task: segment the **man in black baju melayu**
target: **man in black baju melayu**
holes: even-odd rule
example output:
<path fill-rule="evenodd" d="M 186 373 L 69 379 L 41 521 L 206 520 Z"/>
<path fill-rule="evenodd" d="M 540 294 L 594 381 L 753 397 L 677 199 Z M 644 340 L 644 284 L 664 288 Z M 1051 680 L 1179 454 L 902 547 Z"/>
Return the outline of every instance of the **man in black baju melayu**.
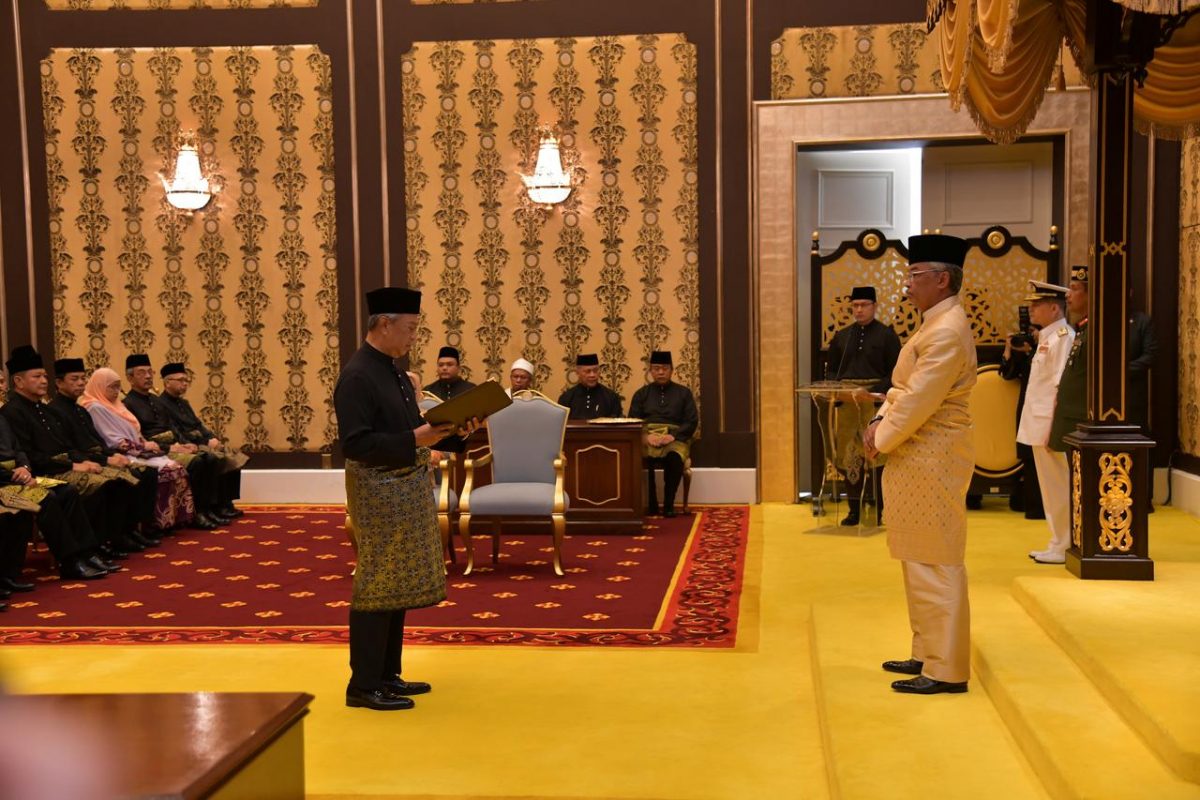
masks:
<path fill-rule="evenodd" d="M 436 364 L 438 379 L 432 383 L 425 386 L 424 390 L 435 395 L 443 401 L 454 398 L 475 387 L 475 384 L 460 377 L 460 354 L 457 348 L 449 346 L 445 346 L 440 349 Z"/>
<path fill-rule="evenodd" d="M 833 441 L 837 455 L 835 462 L 847 477 L 846 486 L 848 515 L 840 524 L 850 526 L 859 524 L 862 490 L 868 467 L 862 455 L 860 443 L 863 431 L 875 412 L 875 402 L 869 395 L 883 396 L 891 387 L 891 376 L 901 349 L 901 343 L 894 329 L 876 320 L 877 294 L 873 286 L 852 288 L 850 304 L 854 322 L 836 333 L 830 343 L 826 363 L 826 377 L 831 380 L 851 381 L 863 384 L 863 389 L 853 397 L 840 400 L 836 412 L 838 422 Z M 881 467 L 876 467 L 876 480 L 873 485 L 879 488 Z M 882 513 L 881 496 L 875 498 Z"/>
<path fill-rule="evenodd" d="M 419 322 L 421 292 L 389 286 L 367 293 L 368 328 L 364 343 L 342 368 L 334 393 L 340 447 L 346 458 L 347 516 L 356 534 L 357 558 L 349 618 L 351 676 L 346 692 L 346 705 L 377 710 L 400 710 L 414 707 L 411 696 L 431 691 L 428 683 L 405 681 L 400 674 L 405 610 L 433 605 L 446 597 L 443 555 L 428 467 L 431 449 L 460 453 L 475 424 L 468 424 L 463 437 L 451 436 L 450 424 L 434 426 L 423 421 L 409 377 L 395 368 L 394 360 L 408 353 Z"/>
<path fill-rule="evenodd" d="M 664 499 L 662 512 L 665 517 L 675 517 L 674 504 L 675 496 L 683 476 L 686 462 L 690 454 L 690 442 L 698 427 L 698 410 L 691 390 L 672 381 L 673 360 L 670 351 L 653 351 L 649 359 L 651 382 L 637 391 L 631 402 L 628 416 L 644 420 L 644 458 L 647 464 L 648 482 L 648 515 L 659 514 L 655 473 L 656 468 L 662 468 L 664 475 Z"/>
<path fill-rule="evenodd" d="M 191 381 L 183 363 L 171 363 L 163 366 L 160 371 L 164 388 L 160 400 L 170 416 L 175 429 L 180 432 L 185 442 L 195 445 L 205 452 L 220 460 L 221 467 L 220 482 L 220 495 L 223 503 L 215 510 L 223 517 L 230 519 L 243 516 L 243 512 L 234 506 L 233 501 L 241 497 L 241 469 L 248 459 L 244 454 L 228 451 L 223 443 L 200 419 L 185 396 Z"/>
<path fill-rule="evenodd" d="M 558 403 L 569 408 L 569 420 L 587 420 L 610 417 L 620 417 L 622 413 L 621 398 L 617 393 L 600 383 L 600 370 L 598 354 L 579 354 L 576 359 L 577 384 L 559 396 Z"/>

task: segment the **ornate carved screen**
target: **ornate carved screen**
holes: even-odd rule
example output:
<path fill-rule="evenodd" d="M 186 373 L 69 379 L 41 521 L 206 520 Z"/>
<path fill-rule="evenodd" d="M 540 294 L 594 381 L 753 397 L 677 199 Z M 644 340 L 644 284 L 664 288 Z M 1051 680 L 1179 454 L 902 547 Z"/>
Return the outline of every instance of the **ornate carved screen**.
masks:
<path fill-rule="evenodd" d="M 903 342 L 920 326 L 920 313 L 901 291 L 907 262 L 907 248 L 902 241 L 885 239 L 882 233 L 873 229 L 862 232 L 855 240 L 843 242 L 832 254 L 820 256 L 818 239 L 813 239 L 812 259 L 814 343 L 824 352 L 835 333 L 853 322 L 848 298 L 854 286 L 875 286 L 878 299 L 877 319 L 893 327 Z M 961 295 L 973 329 L 977 347 L 1002 346 L 1007 335 L 1018 330 L 1018 308 L 1024 304 L 1029 280 L 1046 280 L 1059 274 L 1056 230 L 1052 229 L 1050 251 L 1037 250 L 1026 238 L 1014 236 L 1004 227 L 996 226 L 969 240 Z M 816 358 L 814 366 L 824 361 Z"/>

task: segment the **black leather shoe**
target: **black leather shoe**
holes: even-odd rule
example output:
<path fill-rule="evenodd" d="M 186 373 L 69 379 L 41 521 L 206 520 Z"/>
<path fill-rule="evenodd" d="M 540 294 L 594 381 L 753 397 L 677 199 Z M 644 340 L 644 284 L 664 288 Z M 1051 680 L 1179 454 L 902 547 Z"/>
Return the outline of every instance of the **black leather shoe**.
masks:
<path fill-rule="evenodd" d="M 646 510 L 646 516 L 660 516 L 661 512 L 658 506 L 648 506 Z"/>
<path fill-rule="evenodd" d="M 212 530 L 220 526 L 218 522 L 207 514 L 202 512 L 197 512 L 194 517 L 191 527 L 203 530 Z"/>
<path fill-rule="evenodd" d="M 848 514 L 840 523 L 841 526 L 855 526 L 859 525 L 860 519 L 859 513 L 854 512 Z"/>
<path fill-rule="evenodd" d="M 674 509 L 669 508 L 664 510 L 663 515 L 666 518 L 674 518 L 678 515 Z"/>
<path fill-rule="evenodd" d="M 358 707 L 381 711 L 404 710 L 413 708 L 415 704 L 410 698 L 391 693 L 388 689 L 381 689 L 369 692 L 348 687 L 346 691 L 346 706 L 351 707 Z"/>
<path fill-rule="evenodd" d="M 227 504 L 218 509 L 221 515 L 230 519 L 233 519 L 244 516 L 244 511 L 239 509 L 231 503 L 227 503 Z"/>
<path fill-rule="evenodd" d="M 215 511 L 210 511 L 208 515 L 221 526 L 225 526 L 232 522 L 234 518 L 226 514 L 222 511 L 214 510 Z"/>
<path fill-rule="evenodd" d="M 407 682 L 403 680 L 398 676 L 384 681 L 385 690 L 394 695 L 405 697 L 427 693 L 431 691 L 431 684 L 423 682 Z"/>
<path fill-rule="evenodd" d="M 886 671 L 903 674 L 914 675 L 920 675 L 923 667 L 923 662 L 915 659 L 910 658 L 905 660 L 896 660 L 886 661 L 882 663 L 882 668 Z"/>
<path fill-rule="evenodd" d="M 104 559 L 96 553 L 85 558 L 86 563 L 98 569 L 104 570 L 106 573 L 110 573 L 120 571 L 121 567 Z"/>
<path fill-rule="evenodd" d="M 7 611 L 8 605 L 7 603 L 0 602 L 0 612 L 2 612 Z"/>
<path fill-rule="evenodd" d="M 115 550 L 123 551 L 129 553 L 138 553 L 148 549 L 127 536 L 114 539 L 111 545 Z"/>
<path fill-rule="evenodd" d="M 5 600 L 10 597 L 12 593 L 9 589 L 5 588 L 0 588 L 0 600 Z"/>
<path fill-rule="evenodd" d="M 144 535 L 135 531 L 131 531 L 128 535 L 129 540 L 138 545 L 144 550 L 158 545 L 162 542 L 155 538 Z"/>
<path fill-rule="evenodd" d="M 36 587 L 33 583 L 23 582 L 17 579 L 11 578 L 4 578 L 2 581 L 4 588 L 11 592 L 32 592 Z"/>
<path fill-rule="evenodd" d="M 60 566 L 60 577 L 69 580 L 95 580 L 103 578 L 108 574 L 106 570 L 102 570 L 91 565 L 86 559 L 78 558 Z"/>
<path fill-rule="evenodd" d="M 955 683 L 939 681 L 920 675 L 914 678 L 894 681 L 891 686 L 895 691 L 903 693 L 927 694 L 948 693 L 962 693 L 968 690 L 967 682 Z"/>
<path fill-rule="evenodd" d="M 130 553 L 116 546 L 112 543 L 106 543 L 99 546 L 99 552 L 107 561 L 120 560 L 126 560 L 130 555 Z"/>

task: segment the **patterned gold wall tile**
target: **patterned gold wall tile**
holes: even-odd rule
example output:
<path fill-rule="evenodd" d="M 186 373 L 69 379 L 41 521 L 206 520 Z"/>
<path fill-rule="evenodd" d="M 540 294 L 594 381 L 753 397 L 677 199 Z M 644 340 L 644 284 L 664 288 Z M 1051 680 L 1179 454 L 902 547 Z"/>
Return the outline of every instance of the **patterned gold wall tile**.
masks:
<path fill-rule="evenodd" d="M 337 312 L 330 60 L 312 46 L 271 48 L 56 50 L 41 65 L 47 141 L 55 354 L 86 356 L 89 366 L 122 366 L 126 353 L 148 351 L 156 365 L 177 360 L 186 362 L 196 378 L 191 398 L 212 428 L 247 450 L 315 450 L 328 447 L 336 436 L 329 399 L 337 369 Z M 193 136 L 209 179 L 222 190 L 208 207 L 190 216 L 167 203 L 158 176 L 172 172 L 177 143 L 184 132 Z"/>
<path fill-rule="evenodd" d="M 772 99 L 873 96 L 944 92 L 940 71 L 941 66 L 936 38 L 928 35 L 923 24 L 890 25 L 848 26 L 786 29 L 770 46 Z M 1067 86 L 1082 86 L 1086 83 L 1069 56 L 1062 62 Z"/>
<path fill-rule="evenodd" d="M 695 47 L 676 34 L 496 41 L 419 43 L 402 58 L 409 284 L 438 288 L 425 306 L 425 323 L 411 362 L 432 381 L 431 357 L 444 342 L 458 345 L 474 378 L 506 378 L 509 362 L 520 355 L 536 365 L 535 386 L 554 396 L 571 384 L 575 354 L 598 351 L 604 363 L 603 379 L 628 398 L 645 379 L 644 363 L 650 349 L 674 349 L 680 380 L 698 389 L 699 365 L 698 241 Z M 530 204 L 518 175 L 531 172 L 542 127 L 553 127 L 577 188 L 561 207 L 546 209 Z M 466 180 L 472 189 L 465 200 L 461 189 Z"/>

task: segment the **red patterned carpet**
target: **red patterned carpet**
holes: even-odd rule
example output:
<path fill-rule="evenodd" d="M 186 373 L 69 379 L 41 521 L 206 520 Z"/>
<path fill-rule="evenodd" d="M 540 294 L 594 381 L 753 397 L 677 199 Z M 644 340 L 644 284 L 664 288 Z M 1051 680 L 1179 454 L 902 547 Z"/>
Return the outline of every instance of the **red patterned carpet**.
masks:
<path fill-rule="evenodd" d="M 340 506 L 259 506 L 226 528 L 208 532 L 186 531 L 123 563 L 125 569 L 100 581 L 60 581 L 52 571 L 45 552 L 31 554 L 26 572 L 39 584 L 34 593 L 14 595 L 1 621 L 0 644 L 86 643 L 284 643 L 345 641 L 354 554 L 342 528 L 344 509 Z M 447 600 L 437 607 L 410 612 L 407 640 L 417 643 L 480 644 L 731 647 L 735 642 L 749 515 L 745 506 L 703 508 L 693 515 L 648 521 L 641 535 L 572 535 L 564 543 L 565 578 L 553 575 L 549 536 L 504 536 L 498 565 L 490 564 L 490 538 L 476 539 L 476 572 L 466 578 L 451 564 Z"/>

